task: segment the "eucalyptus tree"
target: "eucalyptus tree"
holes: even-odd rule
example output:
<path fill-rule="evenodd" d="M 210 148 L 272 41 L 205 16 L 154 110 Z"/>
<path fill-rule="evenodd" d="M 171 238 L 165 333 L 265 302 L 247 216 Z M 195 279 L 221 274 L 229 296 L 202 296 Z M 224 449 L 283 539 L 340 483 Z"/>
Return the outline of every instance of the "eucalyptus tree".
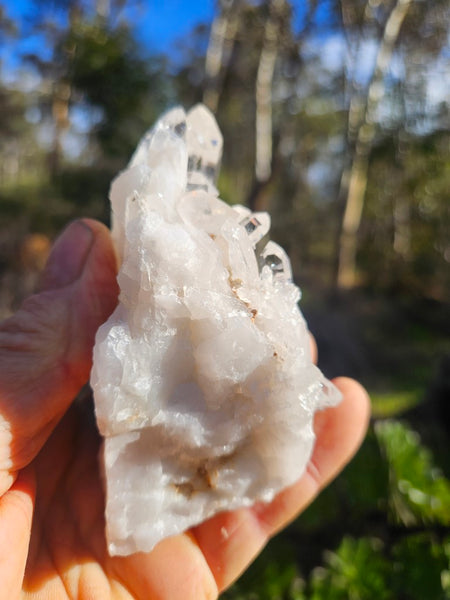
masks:
<path fill-rule="evenodd" d="M 96 158 L 100 159 L 102 155 L 127 157 L 143 129 L 149 125 L 156 112 L 148 109 L 153 104 L 158 103 L 164 89 L 158 76 L 163 61 L 150 60 L 136 40 L 133 25 L 127 19 L 124 10 L 127 5 L 137 3 L 120 0 L 98 0 L 95 4 L 78 0 L 54 0 L 47 3 L 35 2 L 29 26 L 34 32 L 41 32 L 48 47 L 47 53 L 39 49 L 25 58 L 36 67 L 42 78 L 41 110 L 53 129 L 53 142 L 49 157 L 50 172 L 54 175 L 58 174 L 62 157 L 61 140 L 63 133 L 71 127 L 70 112 L 74 106 L 83 106 L 92 145 L 99 148 Z"/>
<path fill-rule="evenodd" d="M 338 198 L 342 205 L 342 219 L 336 252 L 337 260 L 336 281 L 337 287 L 353 287 L 357 282 L 357 262 L 358 240 L 368 183 L 371 152 L 375 146 L 401 131 L 418 136 L 437 130 L 442 126 L 436 114 L 436 106 L 431 106 L 427 99 L 433 71 L 448 47 L 449 6 L 439 0 L 429 3 L 418 0 L 380 0 L 376 2 L 357 2 L 353 0 L 341 0 L 342 23 L 347 45 L 347 60 L 345 66 L 345 105 L 348 112 L 346 140 L 346 159 L 341 177 Z M 392 210 L 395 230 L 393 250 L 406 256 L 408 252 L 408 203 L 400 205 L 400 200 Z M 363 74 L 359 66 L 371 46 L 375 48 L 375 58 Z"/>

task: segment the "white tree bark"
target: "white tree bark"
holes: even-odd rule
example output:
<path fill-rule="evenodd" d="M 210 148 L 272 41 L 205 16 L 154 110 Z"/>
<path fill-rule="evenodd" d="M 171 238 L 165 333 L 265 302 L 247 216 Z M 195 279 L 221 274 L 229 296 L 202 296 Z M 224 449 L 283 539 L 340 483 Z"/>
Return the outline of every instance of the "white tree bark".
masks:
<path fill-rule="evenodd" d="M 338 287 L 344 288 L 353 287 L 356 283 L 356 264 L 357 236 L 361 221 L 368 176 L 369 156 L 375 134 L 374 118 L 376 109 L 384 94 L 385 88 L 384 80 L 388 69 L 400 30 L 409 8 L 413 0 L 398 0 L 386 22 L 383 34 L 378 51 L 373 75 L 367 91 L 365 106 L 357 133 L 353 160 L 349 170 L 342 175 L 340 196 L 346 191 L 346 200 L 339 245 L 337 280 Z M 349 127 L 355 125 L 349 120 Z"/>
<path fill-rule="evenodd" d="M 264 38 L 257 74 L 256 87 L 256 145 L 255 176 L 258 183 L 263 183 L 270 178 L 272 166 L 272 85 L 279 44 L 280 26 L 279 14 L 286 0 L 271 0 L 269 17 L 266 23 Z"/>
<path fill-rule="evenodd" d="M 217 112 L 221 89 L 221 82 L 223 79 L 223 74 L 229 63 L 239 22 L 238 5 L 238 0 L 223 0 L 219 3 L 221 7 L 213 21 L 206 55 L 205 66 L 205 73 L 206 83 L 203 98 L 203 102 L 213 112 Z"/>

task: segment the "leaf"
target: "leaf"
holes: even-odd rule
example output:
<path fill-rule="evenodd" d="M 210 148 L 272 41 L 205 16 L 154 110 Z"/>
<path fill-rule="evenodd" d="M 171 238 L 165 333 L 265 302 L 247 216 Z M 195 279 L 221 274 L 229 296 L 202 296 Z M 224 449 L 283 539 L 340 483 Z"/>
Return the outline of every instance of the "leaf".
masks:
<path fill-rule="evenodd" d="M 438 539 L 433 539 L 433 535 L 427 532 L 419 535 L 408 536 L 395 545 L 392 552 L 393 562 L 392 575 L 392 589 L 397 590 L 397 597 L 404 597 L 414 600 L 442 600 L 450 597 L 450 536 L 442 544 Z"/>
<path fill-rule="evenodd" d="M 356 539 L 345 537 L 336 552 L 327 552 L 325 556 L 326 565 L 314 570 L 311 578 L 312 600 L 394 600 L 395 596 L 389 588 L 388 579 L 391 568 L 390 562 L 382 555 L 383 543 L 378 538 L 364 538 Z"/>
<path fill-rule="evenodd" d="M 221 596 L 221 600 L 306 600 L 307 598 L 304 593 L 305 582 L 299 573 L 295 560 L 295 547 L 281 536 L 271 542 L 248 570 L 230 589 Z"/>
<path fill-rule="evenodd" d="M 411 525 L 423 522 L 435 522 L 445 525 L 450 525 L 450 482 L 434 464 L 431 454 L 428 449 L 423 446 L 417 433 L 398 421 L 389 420 L 378 422 L 375 427 L 376 434 L 389 466 L 391 501 L 391 507 L 395 520 L 399 521 L 406 525 Z"/>

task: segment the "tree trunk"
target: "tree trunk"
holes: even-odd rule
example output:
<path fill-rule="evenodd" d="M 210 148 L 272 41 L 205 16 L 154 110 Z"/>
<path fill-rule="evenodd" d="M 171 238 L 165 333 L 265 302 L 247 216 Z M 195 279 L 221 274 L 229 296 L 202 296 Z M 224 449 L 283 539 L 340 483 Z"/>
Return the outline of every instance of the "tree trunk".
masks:
<path fill-rule="evenodd" d="M 275 65 L 278 51 L 280 28 L 280 13 L 285 4 L 284 0 L 271 0 L 270 7 L 270 13 L 265 28 L 264 39 L 258 67 L 256 85 L 256 141 L 255 178 L 259 184 L 267 182 L 271 176 L 272 162 L 272 88 Z"/>
<path fill-rule="evenodd" d="M 69 46 L 66 38 L 63 51 L 66 62 L 65 68 L 63 73 L 57 73 L 53 82 L 52 101 L 51 109 L 54 129 L 52 147 L 49 157 L 49 168 L 52 178 L 59 174 L 62 155 L 62 148 L 61 139 L 63 134 L 70 126 L 69 112 L 72 89 L 68 74 L 70 69 L 69 65 L 75 51 L 73 45 Z M 74 31 L 80 22 L 82 14 L 82 10 L 77 0 L 69 6 L 69 31 Z"/>
<path fill-rule="evenodd" d="M 398 0 L 387 20 L 377 54 L 375 69 L 367 91 L 366 100 L 361 122 L 357 130 L 355 149 L 352 162 L 347 171 L 342 176 L 339 197 L 346 197 L 344 215 L 342 221 L 339 241 L 337 274 L 336 283 L 339 288 L 353 287 L 357 283 L 356 267 L 357 237 L 361 221 L 368 176 L 369 157 L 375 133 L 375 128 L 373 124 L 375 110 L 384 93 L 384 81 L 386 74 L 401 27 L 412 0 Z M 352 103 L 354 107 L 349 116 L 349 128 L 354 126 L 353 120 L 359 110 L 358 104 Z"/>
<path fill-rule="evenodd" d="M 213 113 L 217 111 L 221 90 L 224 72 L 228 65 L 232 52 L 239 21 L 238 8 L 238 0 L 223 0 L 219 3 L 221 7 L 212 23 L 210 36 L 206 54 L 205 67 L 205 78 L 206 82 L 203 97 L 203 103 L 210 108 Z"/>
<path fill-rule="evenodd" d="M 49 167 L 52 178 L 59 173 L 62 153 L 61 137 L 63 133 L 70 126 L 69 117 L 69 107 L 71 92 L 70 84 L 63 81 L 55 82 L 52 101 L 52 106 L 53 128 L 54 126 L 52 147 L 49 158 Z"/>

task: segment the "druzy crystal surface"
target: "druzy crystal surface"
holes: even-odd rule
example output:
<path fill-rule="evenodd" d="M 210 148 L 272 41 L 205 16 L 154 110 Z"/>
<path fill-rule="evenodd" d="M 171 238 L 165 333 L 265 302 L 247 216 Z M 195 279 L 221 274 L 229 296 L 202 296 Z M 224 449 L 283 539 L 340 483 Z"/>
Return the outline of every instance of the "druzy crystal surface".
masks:
<path fill-rule="evenodd" d="M 269 240 L 270 217 L 265 213 L 252 213 L 243 206 L 230 206 L 220 200 L 214 184 L 221 156 L 222 136 L 211 113 L 200 104 L 186 114 L 180 107 L 165 114 L 141 141 L 127 169 L 112 182 L 111 193 L 113 236 L 120 264 L 118 279 L 121 291 L 117 309 L 97 333 L 91 382 L 94 392 L 98 426 L 104 438 L 103 463 L 106 494 L 106 533 L 109 553 L 123 555 L 152 549 L 159 540 L 183 531 L 218 512 L 262 501 L 270 501 L 278 491 L 299 479 L 307 465 L 314 443 L 313 412 L 339 401 L 339 393 L 312 363 L 307 328 L 297 304 L 301 295 L 292 280 L 289 258 L 280 246 Z"/>

